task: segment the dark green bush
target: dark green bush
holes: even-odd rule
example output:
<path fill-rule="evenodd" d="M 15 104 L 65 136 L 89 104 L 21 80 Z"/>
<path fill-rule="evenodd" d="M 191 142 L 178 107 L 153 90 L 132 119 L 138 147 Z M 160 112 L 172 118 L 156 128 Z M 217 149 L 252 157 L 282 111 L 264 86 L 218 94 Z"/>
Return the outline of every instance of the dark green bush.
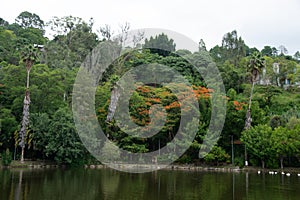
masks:
<path fill-rule="evenodd" d="M 2 165 L 5 166 L 9 166 L 11 164 L 12 160 L 12 155 L 10 151 L 8 150 L 10 149 L 6 149 L 6 151 L 2 153 Z"/>
<path fill-rule="evenodd" d="M 234 164 L 237 166 L 239 166 L 239 168 L 243 168 L 245 163 L 244 158 L 242 157 L 235 157 L 234 160 Z"/>

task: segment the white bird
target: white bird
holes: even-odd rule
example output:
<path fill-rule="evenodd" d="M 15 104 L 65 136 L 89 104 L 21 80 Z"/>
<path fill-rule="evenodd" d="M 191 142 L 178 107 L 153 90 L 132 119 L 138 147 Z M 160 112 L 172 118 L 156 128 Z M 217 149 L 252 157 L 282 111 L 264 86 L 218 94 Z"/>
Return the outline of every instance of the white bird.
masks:
<path fill-rule="evenodd" d="M 277 171 L 275 171 L 274 174 L 277 174 Z"/>
<path fill-rule="evenodd" d="M 283 175 L 286 173 L 282 172 L 280 173 Z"/>
<path fill-rule="evenodd" d="M 300 177 L 300 173 L 296 174 Z"/>
<path fill-rule="evenodd" d="M 261 172 L 262 171 L 258 171 L 257 174 L 260 174 Z"/>
<path fill-rule="evenodd" d="M 290 176 L 292 174 L 288 173 L 287 172 L 286 176 Z"/>

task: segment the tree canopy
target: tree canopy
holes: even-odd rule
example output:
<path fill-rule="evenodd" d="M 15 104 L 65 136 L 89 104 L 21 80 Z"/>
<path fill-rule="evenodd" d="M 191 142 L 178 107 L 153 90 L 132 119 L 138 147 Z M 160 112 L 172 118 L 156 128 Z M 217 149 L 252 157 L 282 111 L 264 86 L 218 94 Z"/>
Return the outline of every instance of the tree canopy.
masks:
<path fill-rule="evenodd" d="M 21 153 L 19 133 L 24 115 L 24 93 L 30 89 L 30 110 L 26 127 L 23 131 L 23 142 L 26 146 L 25 158 L 49 160 L 60 164 L 77 165 L 97 162 L 83 146 L 76 131 L 71 109 L 74 81 L 81 64 L 99 43 L 109 41 L 119 49 L 129 40 L 134 43 L 134 47 L 126 47 L 123 55 L 112 62 L 95 89 L 95 114 L 104 132 L 109 136 L 109 140 L 119 147 L 134 153 L 139 153 L 155 151 L 168 144 L 175 136 L 180 127 L 181 109 L 180 101 L 169 89 L 162 84 L 149 83 L 138 87 L 133 91 L 129 103 L 130 120 L 143 129 L 151 122 L 151 116 L 159 117 L 160 112 L 152 113 L 151 107 L 159 104 L 166 112 L 166 122 L 155 136 L 148 138 L 138 138 L 124 132 L 111 115 L 107 121 L 112 103 L 117 99 L 113 94 L 118 80 L 130 70 L 142 65 L 147 66 L 152 63 L 167 66 L 182 75 L 191 85 L 192 91 L 199 104 L 199 108 L 190 105 L 189 109 L 200 109 L 199 122 L 192 118 L 186 128 L 196 128 L 197 132 L 189 149 L 176 161 L 183 163 L 195 163 L 203 165 L 221 165 L 231 162 L 231 139 L 234 139 L 235 163 L 243 167 L 244 161 L 244 145 L 248 148 L 249 165 L 268 167 L 300 167 L 299 141 L 300 99 L 299 93 L 300 77 L 300 53 L 290 56 L 284 44 L 278 47 L 266 45 L 260 50 L 255 47 L 249 47 L 236 30 L 224 34 L 220 44 L 208 50 L 204 40 L 200 39 L 198 51 L 192 52 L 186 49 L 176 49 L 176 42 L 164 33 L 147 38 L 141 33 L 131 37 L 128 33 L 130 29 L 129 22 L 120 28 L 121 36 L 115 39 L 112 34 L 116 32 L 107 24 L 101 27 L 96 27 L 93 19 L 86 21 L 76 16 L 54 17 L 47 23 L 36 14 L 25 11 L 17 16 L 14 23 L 10 23 L 0 17 L 0 153 L 8 151 L 15 152 L 16 159 L 20 159 Z M 212 97 L 215 91 L 208 87 L 199 71 L 206 73 L 208 68 L 215 64 L 220 71 L 226 90 L 226 119 L 220 138 L 208 156 L 200 159 L 198 154 L 208 129 L 212 112 Z M 122 154 L 108 143 L 100 150 L 103 157 L 108 157 L 108 152 L 114 151 L 111 160 L 122 158 Z M 187 141 L 180 141 L 176 147 L 168 146 L 171 150 L 186 145 Z M 50 30 L 53 38 L 47 38 L 45 33 Z M 140 76 L 145 76 L 148 70 L 138 72 Z M 246 118 L 250 123 L 245 131 Z M 178 84 L 173 87 L 180 89 L 182 85 Z M 158 160 L 168 159 L 162 156 Z M 183 96 L 189 96 L 184 93 L 179 94 Z"/>

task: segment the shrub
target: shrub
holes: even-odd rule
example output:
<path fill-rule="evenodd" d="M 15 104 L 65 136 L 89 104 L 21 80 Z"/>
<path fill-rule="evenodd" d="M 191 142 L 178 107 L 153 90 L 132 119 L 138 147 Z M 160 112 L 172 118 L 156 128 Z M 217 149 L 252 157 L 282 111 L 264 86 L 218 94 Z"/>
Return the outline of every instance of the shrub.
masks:
<path fill-rule="evenodd" d="M 229 162 L 230 162 L 230 157 L 222 148 L 218 146 L 214 146 L 210 152 L 204 157 L 205 162 L 219 166 L 220 163 Z"/>
<path fill-rule="evenodd" d="M 245 163 L 244 158 L 242 157 L 235 157 L 234 160 L 234 164 L 237 166 L 239 166 L 239 168 L 243 168 Z"/>
<path fill-rule="evenodd" d="M 10 151 L 8 150 L 10 149 L 6 149 L 6 151 L 2 153 L 2 165 L 7 166 L 9 166 L 11 164 L 12 160 L 12 155 Z"/>

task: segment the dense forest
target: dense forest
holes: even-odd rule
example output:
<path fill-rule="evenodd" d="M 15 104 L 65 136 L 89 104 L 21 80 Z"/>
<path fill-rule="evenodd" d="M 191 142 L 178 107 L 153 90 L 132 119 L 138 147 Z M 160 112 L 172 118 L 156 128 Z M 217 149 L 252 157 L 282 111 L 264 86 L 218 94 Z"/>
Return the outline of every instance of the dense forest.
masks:
<path fill-rule="evenodd" d="M 156 63 L 168 66 L 176 70 L 188 80 L 198 101 L 201 113 L 196 136 L 191 146 L 176 162 L 181 163 L 192 163 L 200 165 L 216 165 L 229 164 L 233 161 L 236 166 L 244 167 L 246 158 L 250 166 L 259 166 L 271 168 L 300 167 L 300 55 L 299 51 L 292 56 L 288 54 L 286 47 L 282 45 L 278 47 L 266 46 L 262 50 L 247 45 L 234 29 L 220 38 L 221 44 L 207 50 L 204 40 L 200 39 L 198 51 L 194 52 L 184 49 L 177 49 L 173 39 L 163 33 L 144 40 L 143 33 L 134 37 L 136 47 L 127 47 L 128 53 L 113 63 L 97 87 L 95 107 L 98 121 L 109 139 L 123 149 L 133 152 L 151 152 L 164 146 L 174 138 L 180 124 L 180 105 L 175 95 L 168 89 L 160 85 L 145 85 L 137 88 L 130 99 L 130 114 L 133 121 L 140 126 L 145 126 L 150 123 L 150 106 L 160 103 L 167 112 L 165 125 L 155 136 L 145 139 L 132 136 L 125 133 L 119 128 L 113 119 L 107 122 L 108 109 L 111 103 L 111 92 L 117 80 L 130 69 L 143 64 Z M 15 23 L 10 23 L 0 17 L 0 151 L 3 163 L 8 164 L 10 159 L 46 160 L 60 164 L 75 165 L 89 164 L 98 162 L 84 147 L 76 131 L 72 111 L 72 95 L 74 80 L 81 64 L 89 53 L 101 42 L 110 41 L 121 47 L 131 26 L 127 23 L 119 28 L 121 30 L 112 30 L 108 24 L 96 29 L 92 18 L 87 22 L 76 16 L 56 17 L 45 23 L 38 15 L 25 11 L 15 18 Z M 210 122 L 211 110 L 211 96 L 214 91 L 209 88 L 188 60 L 194 60 L 200 68 L 215 63 L 221 73 L 225 87 L 227 107 L 225 123 L 220 138 L 208 155 L 200 159 L 198 154 Z M 116 158 L 121 156 L 119 151 L 104 146 L 101 153 L 105 157 L 108 151 L 113 151 Z M 112 38 L 114 31 L 120 32 L 121 37 L 116 39 Z M 46 37 L 46 30 L 52 32 L 53 40 Z M 195 126 L 192 120 L 189 126 Z"/>

